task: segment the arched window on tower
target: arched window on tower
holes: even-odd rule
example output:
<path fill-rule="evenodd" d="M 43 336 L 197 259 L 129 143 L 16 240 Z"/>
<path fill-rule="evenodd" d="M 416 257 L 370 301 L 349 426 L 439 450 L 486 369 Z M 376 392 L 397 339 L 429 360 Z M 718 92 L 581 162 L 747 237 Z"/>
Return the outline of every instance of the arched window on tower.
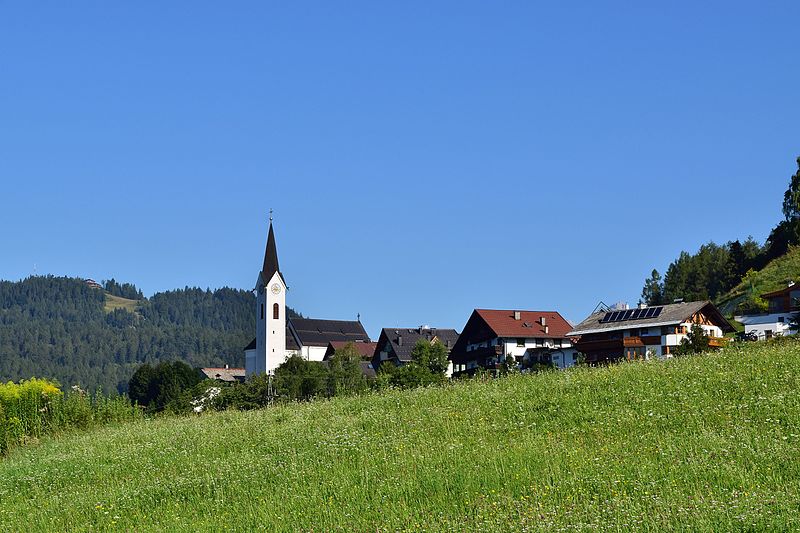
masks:
<path fill-rule="evenodd" d="M 278 303 L 274 303 L 273 308 L 273 319 L 279 319 L 279 305 Z"/>

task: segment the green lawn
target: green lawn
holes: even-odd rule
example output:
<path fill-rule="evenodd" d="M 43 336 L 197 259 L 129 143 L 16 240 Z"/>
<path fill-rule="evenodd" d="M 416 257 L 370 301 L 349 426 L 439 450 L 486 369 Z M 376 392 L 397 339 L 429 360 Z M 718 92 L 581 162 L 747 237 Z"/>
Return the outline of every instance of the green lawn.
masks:
<path fill-rule="evenodd" d="M 727 348 L 723 353 L 662 362 L 624 364 L 602 369 L 582 369 L 482 382 L 465 382 L 444 388 L 388 393 L 246 412 L 228 412 L 183 419 L 163 418 L 70 435 L 13 451 L 0 465 L 0 530 L 53 531 L 80 530 L 179 530 L 354 531 L 435 530 L 439 531 L 602 530 L 691 531 L 790 530 L 800 528 L 800 342 L 784 340 L 779 344 Z"/>

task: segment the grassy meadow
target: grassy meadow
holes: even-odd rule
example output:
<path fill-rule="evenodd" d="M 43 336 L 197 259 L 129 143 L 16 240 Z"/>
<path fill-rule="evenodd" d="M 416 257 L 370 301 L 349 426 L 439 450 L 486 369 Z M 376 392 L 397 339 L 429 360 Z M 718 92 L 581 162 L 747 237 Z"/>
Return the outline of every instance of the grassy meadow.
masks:
<path fill-rule="evenodd" d="M 136 530 L 405 531 L 643 530 L 727 531 L 800 529 L 800 342 L 784 339 L 776 343 L 727 348 L 722 353 L 671 360 L 457 383 L 446 387 L 381 393 L 245 412 L 224 412 L 188 418 L 164 418 L 125 423 L 50 439 L 13 451 L 0 464 L 0 531 Z"/>
<path fill-rule="evenodd" d="M 132 313 L 136 312 L 141 304 L 141 301 L 137 300 L 128 299 L 110 294 L 106 292 L 105 295 L 104 312 L 109 313 L 117 309 L 122 309 Z"/>

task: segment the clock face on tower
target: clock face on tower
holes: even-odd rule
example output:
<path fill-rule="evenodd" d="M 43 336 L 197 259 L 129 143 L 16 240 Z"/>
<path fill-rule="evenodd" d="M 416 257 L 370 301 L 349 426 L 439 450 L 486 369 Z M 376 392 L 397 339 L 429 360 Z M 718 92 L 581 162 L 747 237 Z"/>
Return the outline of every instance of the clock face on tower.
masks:
<path fill-rule="evenodd" d="M 277 283 L 273 283 L 270 289 L 273 294 L 276 295 L 280 294 L 281 290 L 281 286 Z"/>

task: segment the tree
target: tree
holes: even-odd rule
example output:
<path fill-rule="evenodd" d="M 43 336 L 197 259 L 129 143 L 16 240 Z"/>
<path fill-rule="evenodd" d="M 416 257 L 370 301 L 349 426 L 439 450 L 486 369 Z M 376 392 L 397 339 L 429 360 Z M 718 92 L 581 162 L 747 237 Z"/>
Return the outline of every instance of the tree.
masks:
<path fill-rule="evenodd" d="M 800 217 L 800 156 L 797 159 L 798 170 L 790 179 L 790 183 L 789 187 L 785 193 L 782 210 L 786 221 L 790 221 Z"/>
<path fill-rule="evenodd" d="M 709 347 L 709 337 L 699 324 L 694 324 L 686 338 L 683 339 L 680 346 L 673 352 L 677 355 L 684 355 L 701 353 L 707 351 Z"/>
<path fill-rule="evenodd" d="M 412 362 L 428 370 L 431 374 L 444 376 L 448 367 L 448 356 L 446 347 L 440 342 L 436 340 L 432 343 L 423 340 L 419 340 L 414 347 L 411 354 Z"/>
<path fill-rule="evenodd" d="M 644 287 L 642 291 L 642 301 L 649 306 L 658 305 L 663 303 L 663 292 L 664 288 L 661 276 L 655 268 L 651 273 L 651 277 L 645 281 Z"/>
<path fill-rule="evenodd" d="M 146 406 L 150 403 L 155 396 L 152 386 L 155 376 L 154 370 L 149 364 L 145 363 L 136 370 L 128 383 L 128 394 L 131 400 L 139 405 Z"/>
<path fill-rule="evenodd" d="M 155 367 L 145 364 L 138 368 L 128 383 L 130 399 L 147 407 L 148 412 L 156 412 L 164 410 L 169 404 L 178 400 L 184 392 L 198 384 L 201 380 L 198 371 L 181 361 L 158 363 Z"/>
<path fill-rule="evenodd" d="M 353 343 L 347 343 L 345 346 L 335 352 L 328 365 L 328 395 L 331 396 L 356 393 L 364 391 L 367 387 L 366 379 L 361 369 L 361 357 Z"/>
<path fill-rule="evenodd" d="M 289 358 L 275 370 L 275 390 L 283 399 L 294 400 L 306 400 L 326 395 L 328 370 L 318 362 L 308 361 L 297 354 Z"/>

